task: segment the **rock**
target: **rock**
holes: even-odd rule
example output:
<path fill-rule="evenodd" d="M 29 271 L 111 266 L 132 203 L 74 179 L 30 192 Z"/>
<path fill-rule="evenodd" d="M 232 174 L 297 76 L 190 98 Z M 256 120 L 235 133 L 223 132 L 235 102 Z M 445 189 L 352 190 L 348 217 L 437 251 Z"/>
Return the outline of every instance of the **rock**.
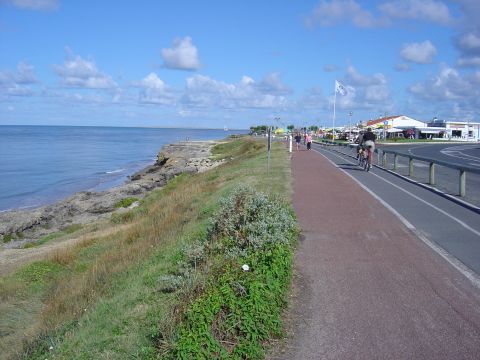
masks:
<path fill-rule="evenodd" d="M 126 197 L 132 196 L 143 198 L 146 193 L 156 188 L 163 187 L 169 180 L 182 173 L 194 173 L 204 171 L 222 163 L 213 161 L 208 158 L 211 149 L 217 142 L 203 141 L 196 142 L 188 141 L 164 146 L 158 154 L 156 163 L 145 168 L 129 177 L 129 181 L 125 184 L 102 192 L 85 191 L 79 192 L 57 203 L 30 210 L 17 210 L 0 213 L 0 242 L 7 236 L 11 236 L 12 240 L 8 247 L 15 247 L 39 238 L 49 233 L 58 231 L 70 224 L 85 224 L 99 219 L 108 217 L 113 211 L 119 211 L 115 207 L 116 203 Z"/>

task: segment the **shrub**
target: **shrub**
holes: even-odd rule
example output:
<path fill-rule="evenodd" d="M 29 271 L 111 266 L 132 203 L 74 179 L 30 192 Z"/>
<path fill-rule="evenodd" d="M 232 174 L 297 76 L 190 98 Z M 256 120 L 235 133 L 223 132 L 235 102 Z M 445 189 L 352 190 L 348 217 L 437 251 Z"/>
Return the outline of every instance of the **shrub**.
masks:
<path fill-rule="evenodd" d="M 198 240 L 183 249 L 184 266 L 197 267 L 209 258 L 212 265 L 207 283 L 201 291 L 196 291 L 200 295 L 188 305 L 179 325 L 175 340 L 165 351 L 166 357 L 171 359 L 184 358 L 208 359 L 213 358 L 261 358 L 263 354 L 263 343 L 272 336 L 281 335 L 281 310 L 284 305 L 290 279 L 293 255 L 292 244 L 298 233 L 294 214 L 287 204 L 271 198 L 248 187 L 239 187 L 231 195 L 221 200 L 219 208 L 215 213 L 204 239 Z M 177 289 L 184 277 L 173 277 L 163 280 L 171 284 L 170 288 Z M 243 263 L 249 265 L 249 272 L 242 269 Z"/>
<path fill-rule="evenodd" d="M 121 200 L 114 204 L 114 207 L 117 208 L 126 208 L 128 207 L 135 202 L 136 202 L 140 199 L 133 197 L 128 197 Z"/>

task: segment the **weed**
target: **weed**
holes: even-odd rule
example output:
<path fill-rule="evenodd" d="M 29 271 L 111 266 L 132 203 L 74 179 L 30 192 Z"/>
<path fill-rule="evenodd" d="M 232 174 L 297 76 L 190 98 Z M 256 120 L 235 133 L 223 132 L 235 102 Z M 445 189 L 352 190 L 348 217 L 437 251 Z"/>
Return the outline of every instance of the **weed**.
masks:
<path fill-rule="evenodd" d="M 221 204 L 213 218 L 204 242 L 196 241 L 182 252 L 189 261 L 189 265 L 196 267 L 198 259 L 204 260 L 208 251 L 216 260 L 204 292 L 188 306 L 177 332 L 176 339 L 165 352 L 166 358 L 246 358 L 251 359 L 263 357 L 263 348 L 262 343 L 273 335 L 279 336 L 281 332 L 280 316 L 291 275 L 292 253 L 292 243 L 298 233 L 294 215 L 287 205 L 247 187 L 242 186 L 233 191 L 232 195 L 221 200 Z M 181 278 L 177 277 L 169 279 L 177 286 L 181 286 Z M 248 264 L 250 271 L 244 271 L 241 264 Z M 205 247 L 213 242 L 222 245 Z"/>
<path fill-rule="evenodd" d="M 69 234 L 73 233 L 81 229 L 82 227 L 82 225 L 80 224 L 72 224 L 63 229 L 63 231 L 64 233 Z"/>
<path fill-rule="evenodd" d="M 241 243 L 234 237 L 221 236 L 209 237 L 211 227 L 217 215 L 221 216 L 219 199 L 230 195 L 242 182 L 267 193 L 276 193 L 289 198 L 289 171 L 288 156 L 283 145 L 274 143 L 272 148 L 270 173 L 265 170 L 265 143 L 242 139 L 222 148 L 222 157 L 229 160 L 220 166 L 201 174 L 183 174 L 172 179 L 164 188 L 150 192 L 140 206 L 112 219 L 111 223 L 100 226 L 96 233 L 82 234 L 83 238 L 67 251 L 48 255 L 44 265 L 28 266 L 9 277 L 0 279 L 1 317 L 14 319 L 8 339 L 0 336 L 1 358 L 11 359 L 23 353 L 25 358 L 33 359 L 108 358 L 142 358 L 160 357 L 159 349 L 174 349 L 181 325 L 177 321 L 185 319 L 186 310 L 201 297 L 208 297 L 223 276 L 221 302 L 228 305 L 231 293 L 244 300 L 256 292 L 246 282 L 250 276 L 260 282 L 255 284 L 261 291 L 280 270 L 270 273 L 251 259 L 253 247 L 248 244 L 261 243 L 243 236 Z M 243 327 L 235 327 L 222 338 L 223 330 L 232 327 L 228 320 L 233 308 L 237 320 L 242 319 L 244 305 L 236 304 L 215 313 L 209 330 L 213 340 L 221 344 L 227 354 L 262 352 L 257 342 L 253 345 L 242 340 L 237 342 L 232 334 L 242 335 Z M 247 261 L 252 271 L 245 272 L 240 268 Z M 263 251 L 274 244 L 267 242 L 258 251 Z M 234 232 L 248 228 L 240 224 Z M 270 274 L 262 280 L 257 274 Z M 65 230 L 52 237 L 63 236 Z M 249 320 L 242 320 L 242 324 L 251 324 Z M 272 306 L 283 302 L 271 301 Z M 285 288 L 282 284 L 272 288 Z M 282 243 L 281 248 L 290 246 Z M 169 286 L 172 292 L 165 291 Z"/>
<path fill-rule="evenodd" d="M 7 234 L 3 236 L 3 242 L 7 243 L 13 240 L 13 236 L 11 234 Z"/>
<path fill-rule="evenodd" d="M 135 197 L 128 197 L 121 200 L 114 204 L 114 207 L 117 208 L 126 208 L 130 206 L 132 204 L 138 201 L 139 199 Z"/>
<path fill-rule="evenodd" d="M 50 278 L 61 271 L 63 267 L 59 264 L 55 262 L 49 261 L 38 261 L 30 264 L 23 268 L 17 272 L 17 276 L 23 281 L 30 284 L 43 282 Z"/>

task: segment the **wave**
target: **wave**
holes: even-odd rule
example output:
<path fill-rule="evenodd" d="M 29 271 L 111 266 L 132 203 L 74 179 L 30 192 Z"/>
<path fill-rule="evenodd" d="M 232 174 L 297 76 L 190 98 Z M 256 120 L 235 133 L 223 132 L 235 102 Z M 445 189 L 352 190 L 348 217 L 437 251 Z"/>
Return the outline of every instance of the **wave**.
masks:
<path fill-rule="evenodd" d="M 124 172 L 127 169 L 123 168 L 122 169 L 118 169 L 110 171 L 107 171 L 104 173 L 108 174 L 112 174 Z"/>

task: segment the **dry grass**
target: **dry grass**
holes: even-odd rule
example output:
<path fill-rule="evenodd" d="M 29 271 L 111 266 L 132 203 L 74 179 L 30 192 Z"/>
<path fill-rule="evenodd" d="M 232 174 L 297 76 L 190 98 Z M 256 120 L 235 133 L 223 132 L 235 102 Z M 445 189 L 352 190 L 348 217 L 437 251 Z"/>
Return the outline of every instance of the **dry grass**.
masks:
<path fill-rule="evenodd" d="M 239 181 L 243 183 L 255 183 L 261 188 L 271 188 L 271 182 L 265 172 L 262 158 L 243 166 L 244 160 L 258 155 L 264 144 L 248 142 L 229 149 L 234 160 L 213 170 L 193 176 L 180 176 L 160 191 L 152 193 L 141 208 L 134 210 L 125 224 L 113 224 L 94 233 L 84 234 L 68 247 L 55 249 L 46 256 L 46 261 L 60 268 L 58 276 L 53 272 L 47 274 L 40 282 L 35 284 L 18 282 L 18 275 L 12 274 L 0 280 L 0 297 L 2 301 L 0 308 L 0 325 L 6 325 L 6 332 L 0 330 L 0 352 L 4 358 L 15 358 L 22 354 L 30 354 L 38 348 L 35 339 L 44 339 L 66 331 L 64 326 L 76 321 L 101 298 L 107 296 L 119 277 L 133 266 L 150 257 L 154 252 L 178 243 L 179 239 L 200 217 L 200 211 L 208 201 L 213 202 L 212 193 L 217 197 L 229 186 L 235 186 Z M 279 165 L 279 171 L 286 172 L 286 164 Z M 168 315 L 162 322 L 168 325 Z M 274 164 L 271 171 L 275 171 Z M 24 307 L 17 305 L 23 303 Z"/>

